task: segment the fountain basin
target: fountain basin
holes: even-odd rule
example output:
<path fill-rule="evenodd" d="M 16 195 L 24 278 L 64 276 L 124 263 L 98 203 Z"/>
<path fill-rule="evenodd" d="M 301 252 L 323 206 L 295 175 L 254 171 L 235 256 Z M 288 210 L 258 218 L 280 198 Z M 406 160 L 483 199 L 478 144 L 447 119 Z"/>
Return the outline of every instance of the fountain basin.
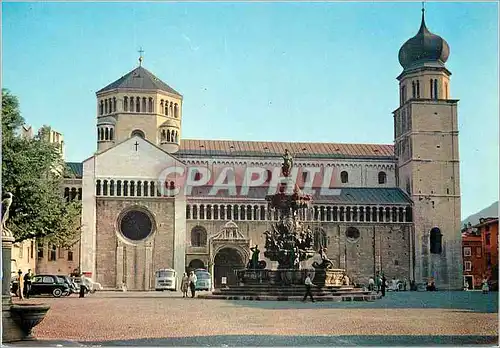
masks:
<path fill-rule="evenodd" d="M 20 327 L 26 337 L 22 338 L 26 340 L 33 339 L 32 333 L 32 329 L 36 326 L 45 318 L 46 314 L 50 308 L 50 305 L 40 304 L 30 304 L 27 303 L 23 304 L 13 304 L 10 310 L 13 318 L 16 324 Z"/>

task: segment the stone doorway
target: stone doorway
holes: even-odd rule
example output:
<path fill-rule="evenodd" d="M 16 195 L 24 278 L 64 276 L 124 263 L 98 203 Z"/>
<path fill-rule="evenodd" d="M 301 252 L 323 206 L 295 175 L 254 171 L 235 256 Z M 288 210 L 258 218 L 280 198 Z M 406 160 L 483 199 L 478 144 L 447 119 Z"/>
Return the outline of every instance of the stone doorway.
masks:
<path fill-rule="evenodd" d="M 225 284 L 229 286 L 238 284 L 237 276 L 234 272 L 235 270 L 244 268 L 244 261 L 241 256 L 239 252 L 235 249 L 230 247 L 225 247 L 218 251 L 214 259 L 214 287 L 219 289 L 222 285 L 222 278 L 225 277 L 227 281 Z"/>
<path fill-rule="evenodd" d="M 195 260 L 191 260 L 188 266 L 188 271 L 193 271 L 197 269 L 206 269 L 204 262 L 199 259 L 193 259 Z"/>

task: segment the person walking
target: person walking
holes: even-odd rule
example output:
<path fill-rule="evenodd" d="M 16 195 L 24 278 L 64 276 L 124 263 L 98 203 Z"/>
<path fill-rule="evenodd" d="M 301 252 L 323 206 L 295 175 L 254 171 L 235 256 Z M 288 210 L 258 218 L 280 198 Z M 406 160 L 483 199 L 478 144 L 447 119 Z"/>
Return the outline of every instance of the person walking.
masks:
<path fill-rule="evenodd" d="M 79 298 L 84 298 L 85 296 L 85 292 L 86 288 L 85 286 L 86 278 L 84 274 L 81 274 L 80 279 L 80 289 Z"/>
<path fill-rule="evenodd" d="M 386 283 L 387 281 L 385 277 L 385 274 L 382 274 L 381 283 L 381 289 L 382 295 L 384 298 L 386 290 L 386 285 L 387 285 Z"/>
<path fill-rule="evenodd" d="M 191 292 L 191 297 L 194 298 L 195 296 L 196 287 L 197 277 L 193 271 L 191 271 L 190 274 L 188 281 L 189 281 L 189 285 Z"/>
<path fill-rule="evenodd" d="M 22 300 L 24 299 L 24 283 L 22 274 L 22 270 L 20 269 L 19 268 L 18 275 L 18 287 L 17 291 L 19 299 Z"/>
<path fill-rule="evenodd" d="M 181 291 L 183 294 L 183 298 L 187 298 L 188 296 L 189 278 L 187 274 L 188 273 L 184 273 L 181 283 Z"/>
<path fill-rule="evenodd" d="M 311 290 L 311 288 L 313 284 L 310 278 L 310 276 L 309 272 L 306 276 L 304 284 L 305 284 L 306 291 L 304 296 L 302 302 L 304 302 L 307 300 L 307 296 L 309 296 L 312 302 L 315 302 Z"/>
<path fill-rule="evenodd" d="M 31 269 L 29 269 L 27 274 L 24 275 L 24 292 L 26 299 L 29 299 L 31 288 L 32 281 L 33 275 Z"/>

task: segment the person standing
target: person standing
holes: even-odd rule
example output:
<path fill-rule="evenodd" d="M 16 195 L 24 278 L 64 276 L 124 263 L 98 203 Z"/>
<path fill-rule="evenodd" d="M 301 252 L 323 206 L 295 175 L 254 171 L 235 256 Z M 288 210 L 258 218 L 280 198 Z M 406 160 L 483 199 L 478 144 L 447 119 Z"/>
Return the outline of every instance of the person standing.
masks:
<path fill-rule="evenodd" d="M 487 277 L 483 277 L 482 286 L 482 292 L 483 294 L 487 294 L 489 292 L 489 288 L 488 281 Z"/>
<path fill-rule="evenodd" d="M 191 292 L 191 297 L 194 298 L 195 296 L 196 287 L 197 277 L 193 271 L 191 271 L 190 274 L 188 281 L 189 281 L 189 285 Z"/>
<path fill-rule="evenodd" d="M 370 291 L 374 291 L 375 283 L 374 279 L 371 277 L 370 276 L 368 283 L 368 290 Z"/>
<path fill-rule="evenodd" d="M 387 281 L 385 277 L 385 274 L 382 273 L 381 284 L 381 289 L 382 295 L 384 298 L 386 290 L 386 285 L 387 285 L 386 283 Z"/>
<path fill-rule="evenodd" d="M 85 286 L 86 278 L 84 274 L 81 274 L 80 279 L 80 291 L 79 296 L 80 298 L 84 298 L 85 294 Z"/>
<path fill-rule="evenodd" d="M 31 269 L 29 269 L 27 274 L 25 274 L 24 279 L 24 291 L 26 299 L 29 299 L 29 295 L 30 295 L 32 281 L 33 275 L 31 272 Z"/>
<path fill-rule="evenodd" d="M 302 302 L 304 302 L 307 300 L 307 296 L 309 296 L 312 302 L 315 302 L 311 290 L 311 288 L 313 284 L 310 278 L 310 276 L 309 272 L 306 276 L 304 284 L 305 284 L 306 291 L 304 296 Z"/>
<path fill-rule="evenodd" d="M 20 269 L 19 268 L 18 275 L 18 288 L 17 290 L 19 299 L 22 300 L 24 299 L 24 293 L 23 295 L 24 289 L 24 283 L 22 274 L 22 270 Z"/>
<path fill-rule="evenodd" d="M 189 278 L 187 274 L 187 273 L 184 273 L 181 283 L 181 290 L 183 294 L 183 298 L 187 298 L 188 296 L 188 294 Z"/>

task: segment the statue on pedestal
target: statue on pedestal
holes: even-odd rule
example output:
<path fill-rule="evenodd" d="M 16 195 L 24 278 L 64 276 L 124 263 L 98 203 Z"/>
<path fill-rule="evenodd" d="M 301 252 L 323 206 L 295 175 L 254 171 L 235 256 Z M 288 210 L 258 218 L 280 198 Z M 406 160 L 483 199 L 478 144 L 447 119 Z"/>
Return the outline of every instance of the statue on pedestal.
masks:
<path fill-rule="evenodd" d="M 11 192 L 7 192 L 8 198 L 5 198 L 1 203 L 1 207 L 2 221 L 1 219 L 3 235 L 4 234 L 10 233 L 10 230 L 7 229 L 6 224 L 7 221 L 9 217 L 9 212 L 13 199 L 13 195 Z"/>
<path fill-rule="evenodd" d="M 254 245 L 256 246 L 249 249 L 252 251 L 251 262 L 251 268 L 254 269 L 258 269 L 259 264 L 259 260 L 260 250 L 258 249 L 258 245 Z"/>
<path fill-rule="evenodd" d="M 291 169 L 293 166 L 293 158 L 289 153 L 287 149 L 285 150 L 285 154 L 282 156 L 284 161 L 282 165 L 282 172 L 285 177 L 288 177 L 290 174 Z"/>

